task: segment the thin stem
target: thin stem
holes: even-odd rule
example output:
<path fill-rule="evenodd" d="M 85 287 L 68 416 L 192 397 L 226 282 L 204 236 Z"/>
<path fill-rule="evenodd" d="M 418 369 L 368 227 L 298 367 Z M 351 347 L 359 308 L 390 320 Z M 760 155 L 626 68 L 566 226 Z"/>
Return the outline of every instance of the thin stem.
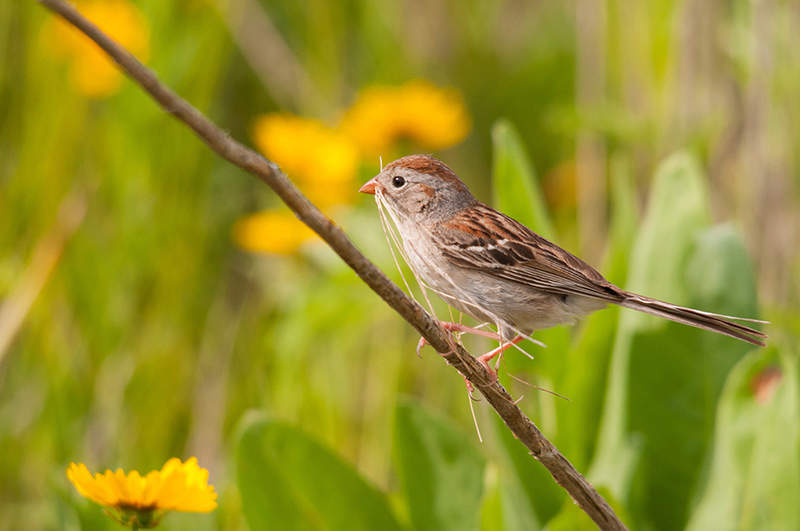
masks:
<path fill-rule="evenodd" d="M 436 320 L 392 282 L 356 248 L 343 231 L 329 219 L 300 192 L 275 164 L 231 138 L 196 109 L 160 82 L 155 74 L 63 0 L 37 0 L 43 5 L 61 16 L 92 39 L 135 81 L 146 91 L 170 114 L 191 128 L 214 151 L 235 165 L 251 173 L 269 185 L 300 219 L 320 236 L 356 273 L 362 280 L 408 322 L 454 367 L 479 390 L 513 433 L 548 470 L 554 478 L 601 529 L 618 530 L 626 528 L 608 504 L 593 487 L 545 437 L 528 417 L 517 407 L 512 398 L 487 369 L 461 346 L 449 340 L 449 332 L 443 329 Z"/>

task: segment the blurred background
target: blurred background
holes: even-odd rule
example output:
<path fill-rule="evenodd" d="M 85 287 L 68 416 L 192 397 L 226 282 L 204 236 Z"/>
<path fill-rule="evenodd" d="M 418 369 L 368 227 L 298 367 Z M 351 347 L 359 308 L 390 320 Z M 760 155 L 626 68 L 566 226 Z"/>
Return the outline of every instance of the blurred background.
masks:
<path fill-rule="evenodd" d="M 769 347 L 759 350 L 727 338 L 610 309 L 573 328 L 557 328 L 537 335 L 549 348 L 523 344 L 534 360 L 509 350 L 500 379 L 549 438 L 600 488 L 632 529 L 800 529 L 800 404 L 797 359 L 800 324 L 800 46 L 800 5 L 778 0 L 447 1 L 80 0 L 77 7 L 155 70 L 162 80 L 232 135 L 276 161 L 395 281 L 402 283 L 372 200 L 356 191 L 383 163 L 413 152 L 433 153 L 447 162 L 476 193 L 585 259 L 621 286 L 705 310 L 768 319 Z M 531 459 L 483 401 L 474 402 L 475 423 L 462 379 L 428 347 L 415 357 L 416 333 L 365 286 L 257 180 L 218 158 L 109 64 L 92 45 L 31 0 L 0 3 L 0 529 L 113 529 L 119 527 L 69 485 L 64 470 L 72 460 L 92 469 L 157 470 L 168 458 L 196 456 L 220 494 L 218 509 L 209 515 L 174 514 L 164 519 L 164 529 L 573 529 L 591 526 L 539 465 Z M 492 345 L 466 336 L 463 341 L 476 355 Z M 321 493 L 312 484 L 324 477 L 335 487 Z M 291 493 L 293 504 L 274 503 L 276 493 Z M 570 401 L 533 389 L 526 382 L 560 393 Z"/>

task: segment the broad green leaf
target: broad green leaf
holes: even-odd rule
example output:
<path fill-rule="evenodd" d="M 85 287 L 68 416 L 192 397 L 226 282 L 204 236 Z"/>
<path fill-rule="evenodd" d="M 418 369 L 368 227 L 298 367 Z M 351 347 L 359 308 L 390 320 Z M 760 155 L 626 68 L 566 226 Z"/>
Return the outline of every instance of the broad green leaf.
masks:
<path fill-rule="evenodd" d="M 420 530 L 478 530 L 483 485 L 484 459 L 470 439 L 444 419 L 433 414 L 411 399 L 403 399 L 398 403 L 396 412 L 394 446 L 397 467 L 414 528 Z"/>
<path fill-rule="evenodd" d="M 598 449 L 591 476 L 598 483 L 606 485 L 630 510 L 638 525 L 650 525 L 657 529 L 675 529 L 685 526 L 691 490 L 698 480 L 714 423 L 714 408 L 727 372 L 752 347 L 744 342 L 626 310 L 621 310 Z M 706 230 L 709 216 L 703 178 L 695 162 L 683 154 L 669 158 L 657 172 L 646 216 L 633 250 L 628 283 L 631 290 L 677 303 L 722 313 L 752 317 L 756 315 L 756 300 L 753 277 L 746 251 L 734 231 L 727 226 Z"/>
<path fill-rule="evenodd" d="M 525 494 L 522 490 L 517 479 L 511 474 L 505 474 L 504 478 L 501 479 L 500 488 L 503 528 L 506 531 L 530 531 L 541 527 L 533 510 Z"/>
<path fill-rule="evenodd" d="M 678 269 L 690 252 L 692 244 L 690 235 L 707 225 L 709 216 L 706 205 L 706 193 L 695 162 L 685 154 L 679 154 L 671 157 L 661 165 L 655 176 L 647 212 L 633 248 L 627 285 L 629 289 L 676 302 L 685 295 L 680 287 Z M 591 476 L 598 483 L 607 485 L 617 498 L 624 499 L 628 494 L 633 463 L 637 453 L 636 440 L 628 438 L 626 407 L 628 392 L 630 349 L 633 336 L 642 325 L 641 317 L 631 311 L 622 310 L 612 356 L 608 386 L 598 443 L 598 452 L 592 466 Z M 657 254 L 659 242 L 664 242 L 666 251 Z"/>
<path fill-rule="evenodd" d="M 668 158 L 657 170 L 652 187 L 645 217 L 633 248 L 627 287 L 633 291 L 649 290 L 648 295 L 655 297 L 678 296 L 686 300 L 688 291 L 683 281 L 683 267 L 692 247 L 692 241 L 697 231 L 709 225 L 710 217 L 705 179 L 696 161 L 689 154 L 679 153 Z M 650 327 L 659 327 L 663 321 L 640 314 L 627 314 L 649 320 Z M 636 323 L 637 319 L 624 319 Z"/>
<path fill-rule="evenodd" d="M 517 131 L 509 121 L 502 119 L 496 122 L 492 129 L 493 151 L 493 164 L 492 185 L 495 208 L 512 217 L 545 238 L 552 239 L 556 237 L 544 200 L 536 183 L 534 168 L 529 159 Z"/>
<path fill-rule="evenodd" d="M 512 469 L 504 466 L 499 468 L 490 466 L 487 475 L 487 492 L 485 496 L 481 513 L 481 531 L 528 531 L 535 530 L 540 528 L 533 510 Z"/>
<path fill-rule="evenodd" d="M 494 416 L 493 426 L 500 447 L 503 451 L 501 457 L 503 466 L 502 470 L 512 470 L 518 481 L 520 487 L 534 511 L 536 519 L 540 522 L 545 522 L 558 513 L 567 496 L 563 490 L 555 481 L 545 467 L 534 458 L 530 454 L 526 447 L 514 436 L 499 417 Z"/>
<path fill-rule="evenodd" d="M 631 358 L 630 401 L 628 405 L 631 433 L 642 438 L 642 462 L 635 475 L 635 496 L 643 503 L 639 508 L 661 528 L 682 527 L 685 523 L 691 492 L 686 485 L 696 485 L 706 454 L 709 450 L 716 413 L 716 405 L 727 374 L 739 359 L 754 347 L 749 344 L 720 335 L 669 322 L 664 334 L 644 333 L 634 339 Z M 696 240 L 696 248 L 686 264 L 685 285 L 691 291 L 688 305 L 734 315 L 757 316 L 757 308 L 753 274 L 746 251 L 737 234 L 727 225 L 703 231 Z"/>
<path fill-rule="evenodd" d="M 244 514 L 251 531 L 278 529 L 293 530 L 348 530 L 401 529 L 390 509 L 385 495 L 369 484 L 348 464 L 298 429 L 285 423 L 267 419 L 256 413 L 246 414 L 240 425 L 236 452 L 237 476 Z"/>
<path fill-rule="evenodd" d="M 499 486 L 496 479 L 486 486 L 486 492 L 483 498 L 480 514 L 480 531 L 503 531 L 503 517 L 501 496 Z"/>
<path fill-rule="evenodd" d="M 577 469 L 585 472 L 595 448 L 606 390 L 609 367 L 619 313 L 619 308 L 611 307 L 595 313 L 585 319 L 574 343 L 565 355 L 568 367 L 563 382 L 555 390 L 570 401 L 559 399 L 555 401 L 558 418 L 557 446 Z"/>
<path fill-rule="evenodd" d="M 772 349 L 755 350 L 738 363 L 727 380 L 719 404 L 709 478 L 701 492 L 698 503 L 688 525 L 688 530 L 721 530 L 800 529 L 800 511 L 796 508 L 800 496 L 800 426 L 800 410 L 796 353 L 779 355 Z"/>

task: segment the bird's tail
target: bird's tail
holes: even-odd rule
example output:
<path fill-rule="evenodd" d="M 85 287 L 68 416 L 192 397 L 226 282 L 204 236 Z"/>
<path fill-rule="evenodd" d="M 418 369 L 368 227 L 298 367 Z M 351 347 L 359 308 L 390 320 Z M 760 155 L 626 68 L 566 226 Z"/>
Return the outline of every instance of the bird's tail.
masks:
<path fill-rule="evenodd" d="M 766 334 L 758 330 L 740 324 L 734 321 L 743 321 L 753 323 L 767 324 L 767 322 L 754 319 L 742 318 L 712 313 L 679 306 L 625 291 L 623 300 L 617 303 L 622 306 L 671 320 L 676 322 L 719 333 L 759 346 L 765 346 Z"/>

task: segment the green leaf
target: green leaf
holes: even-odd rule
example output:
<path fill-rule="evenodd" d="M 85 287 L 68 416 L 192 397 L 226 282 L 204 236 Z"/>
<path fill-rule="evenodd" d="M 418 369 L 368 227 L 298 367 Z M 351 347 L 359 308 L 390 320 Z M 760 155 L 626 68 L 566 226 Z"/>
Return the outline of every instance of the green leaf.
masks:
<path fill-rule="evenodd" d="M 380 529 L 397 530 L 401 529 L 390 509 L 385 495 L 369 484 L 348 464 L 298 429 L 282 422 L 270 420 L 257 413 L 248 413 L 239 426 L 236 458 L 238 482 L 245 518 L 252 531 L 275 529 L 294 530 L 369 530 Z"/>
<path fill-rule="evenodd" d="M 483 498 L 480 514 L 480 531 L 504 531 L 503 522 L 503 518 L 502 501 L 499 487 L 496 480 L 487 486 L 486 493 Z"/>
<path fill-rule="evenodd" d="M 678 271 L 691 251 L 692 243 L 691 235 L 707 225 L 709 215 L 706 205 L 706 193 L 695 162 L 685 154 L 678 154 L 667 159 L 656 172 L 646 215 L 633 248 L 627 285 L 629 289 L 675 302 L 686 298 L 680 283 Z M 598 451 L 592 466 L 591 476 L 597 483 L 607 485 L 617 498 L 625 499 L 628 493 L 634 464 L 638 454 L 636 438 L 629 438 L 627 427 L 628 382 L 630 374 L 631 345 L 634 335 L 645 328 L 642 317 L 631 311 L 623 311 L 620 318 L 611 362 L 608 387 L 598 442 Z M 664 252 L 659 247 L 660 241 L 664 243 Z M 654 320 L 657 326 L 667 326 Z"/>
<path fill-rule="evenodd" d="M 543 198 L 539 191 L 533 166 L 529 160 L 517 131 L 509 121 L 502 119 L 496 122 L 492 129 L 493 151 L 493 169 L 492 180 L 495 208 L 519 221 L 545 238 L 552 239 L 556 236 Z"/>
<path fill-rule="evenodd" d="M 698 482 L 714 423 L 714 410 L 726 373 L 752 346 L 720 335 L 622 309 L 612 360 L 608 389 L 597 454 L 590 476 L 597 482 L 606 485 L 630 510 L 639 525 L 650 525 L 657 529 L 674 529 L 685 526 L 692 487 Z M 634 247 L 630 268 L 629 283 L 631 290 L 673 302 L 715 312 L 752 317 L 756 315 L 756 299 L 753 275 L 745 249 L 735 232 L 727 226 L 706 230 L 709 218 L 704 180 L 695 162 L 682 153 L 667 160 L 657 172 L 646 217 Z"/>
<path fill-rule="evenodd" d="M 709 226 L 710 216 L 705 179 L 696 161 L 686 153 L 679 153 L 668 158 L 658 169 L 655 176 L 645 217 L 635 243 L 631 259 L 628 288 L 633 291 L 649 291 L 648 295 L 654 297 L 679 297 L 686 302 L 688 291 L 683 281 L 683 269 L 686 258 L 691 251 L 693 239 L 697 231 Z M 654 317 L 631 313 L 627 314 L 649 320 L 651 325 L 658 327 L 663 321 Z"/>
<path fill-rule="evenodd" d="M 537 529 L 541 527 L 537 520 L 536 516 L 526 497 L 524 492 L 520 488 L 512 475 L 507 474 L 500 484 L 500 492 L 502 512 L 503 529 L 506 531 L 527 531 Z"/>
<path fill-rule="evenodd" d="M 498 416 L 494 416 L 493 426 L 498 440 L 503 451 L 503 470 L 512 470 L 518 481 L 521 492 L 525 494 L 528 502 L 533 509 L 536 517 L 540 522 L 545 522 L 558 513 L 567 496 L 563 489 L 558 485 L 544 466 L 531 456 L 527 449 L 513 434 Z"/>
<path fill-rule="evenodd" d="M 620 310 L 614 306 L 589 315 L 584 321 L 574 343 L 564 356 L 568 369 L 562 382 L 555 390 L 570 400 L 555 399 L 558 422 L 558 429 L 555 441 L 562 452 L 578 470 L 585 470 L 594 454 L 603 408 L 612 349 Z"/>
<path fill-rule="evenodd" d="M 411 399 L 401 399 L 396 409 L 394 448 L 398 471 L 414 528 L 420 530 L 465 530 L 478 529 L 480 505 L 483 486 L 484 459 L 470 439 L 444 419 L 433 414 Z"/>
<path fill-rule="evenodd" d="M 800 417 L 797 359 L 795 353 L 778 356 L 773 349 L 756 350 L 739 362 L 728 378 L 719 405 L 713 455 L 711 462 L 709 478 L 701 492 L 698 503 L 688 525 L 689 530 L 715 529 L 720 530 L 800 529 L 800 513 L 797 509 L 797 501 L 800 497 L 800 430 L 798 424 Z M 754 392 L 754 388 L 760 388 L 759 397 Z"/>
<path fill-rule="evenodd" d="M 486 493 L 481 513 L 481 531 L 529 531 L 541 528 L 526 495 L 522 490 L 515 474 L 507 467 L 489 467 Z"/>

